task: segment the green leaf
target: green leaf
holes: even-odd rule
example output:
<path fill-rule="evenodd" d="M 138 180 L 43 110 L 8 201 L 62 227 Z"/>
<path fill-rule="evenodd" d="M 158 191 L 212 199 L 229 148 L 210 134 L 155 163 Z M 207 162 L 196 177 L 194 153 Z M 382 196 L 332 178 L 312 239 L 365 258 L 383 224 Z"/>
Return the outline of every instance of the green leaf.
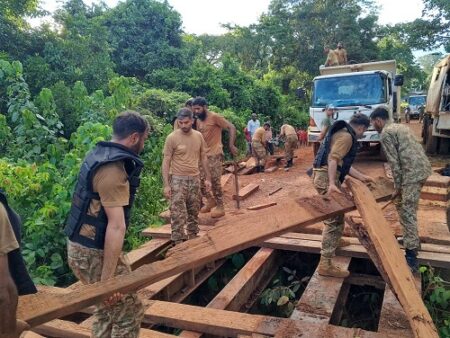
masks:
<path fill-rule="evenodd" d="M 277 306 L 282 306 L 289 302 L 289 298 L 287 296 L 283 296 L 279 298 L 277 302 Z"/>

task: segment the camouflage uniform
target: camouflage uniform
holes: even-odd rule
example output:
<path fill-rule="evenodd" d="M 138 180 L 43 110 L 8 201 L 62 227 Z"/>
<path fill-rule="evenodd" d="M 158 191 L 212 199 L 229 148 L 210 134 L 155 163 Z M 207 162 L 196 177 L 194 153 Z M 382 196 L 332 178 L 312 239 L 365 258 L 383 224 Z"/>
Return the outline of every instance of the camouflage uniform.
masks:
<path fill-rule="evenodd" d="M 340 240 L 342 236 L 344 228 L 344 216 L 345 215 L 341 214 L 334 217 L 328 219 L 323 222 L 325 226 L 324 226 L 322 234 L 322 244 L 321 255 L 327 258 L 331 258 L 335 255 L 335 251 L 338 246 Z M 318 169 L 314 169 L 313 182 L 315 188 L 320 195 L 324 195 L 327 193 L 329 184 L 328 173 L 327 169 L 323 168 Z M 337 170 L 336 177 L 336 185 L 339 189 L 341 185 L 339 179 L 339 173 Z"/>
<path fill-rule="evenodd" d="M 420 241 L 417 228 L 417 212 L 421 189 L 425 181 L 432 173 L 430 163 L 423 149 L 408 127 L 398 124 L 390 124 L 386 124 L 381 134 L 381 143 L 391 168 L 394 180 L 395 188 L 401 190 L 401 195 L 395 201 L 401 224 L 403 228 L 404 246 L 410 250 L 415 250 L 420 248 Z"/>
<path fill-rule="evenodd" d="M 252 156 L 256 158 L 257 166 L 264 166 L 265 164 L 266 157 L 267 153 L 266 154 L 266 149 L 261 142 L 257 141 L 252 141 Z"/>
<path fill-rule="evenodd" d="M 105 338 L 134 337 L 138 337 L 141 323 L 144 313 L 143 305 L 136 293 L 130 293 L 124 295 L 121 300 L 111 307 L 107 307 L 102 303 L 96 305 L 94 313 L 95 320 L 92 327 L 92 336 Z M 84 284 L 92 284 L 100 281 L 102 272 L 103 262 L 103 250 L 89 248 L 70 241 L 68 243 L 68 262 L 70 267 L 77 278 Z M 124 275 L 129 273 L 131 269 L 126 257 L 122 254 L 119 259 L 117 265 L 115 275 Z"/>
<path fill-rule="evenodd" d="M 217 155 L 213 155 L 207 156 L 208 162 L 208 166 L 211 176 L 211 189 L 215 200 L 218 207 L 224 207 L 223 194 L 221 185 L 222 167 L 223 154 L 219 154 Z M 201 195 L 209 199 L 213 198 L 210 192 L 207 191 L 205 183 L 206 175 L 203 169 L 202 165 L 200 165 L 201 191 Z"/>
<path fill-rule="evenodd" d="M 291 134 L 286 136 L 285 149 L 285 153 L 286 161 L 289 161 L 293 159 L 294 155 L 294 150 L 297 146 L 298 137 L 295 135 Z"/>
<path fill-rule="evenodd" d="M 201 201 L 200 188 L 200 181 L 199 177 L 181 176 L 172 176 L 170 184 L 171 190 L 171 201 L 170 205 L 171 225 L 172 231 L 171 240 L 176 241 L 186 239 L 185 228 L 188 235 L 195 235 L 199 232 L 198 223 L 198 215 L 200 208 Z"/>

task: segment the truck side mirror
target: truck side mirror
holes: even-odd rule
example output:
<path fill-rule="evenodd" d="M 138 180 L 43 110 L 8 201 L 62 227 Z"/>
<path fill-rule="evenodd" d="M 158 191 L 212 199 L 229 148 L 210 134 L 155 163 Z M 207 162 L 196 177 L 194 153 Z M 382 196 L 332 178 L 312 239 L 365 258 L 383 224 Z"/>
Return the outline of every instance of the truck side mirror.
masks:
<path fill-rule="evenodd" d="M 300 87 L 299 86 L 296 90 L 296 96 L 300 99 L 304 99 L 306 95 L 306 92 L 304 88 Z"/>
<path fill-rule="evenodd" d="M 402 75 L 396 75 L 394 79 L 394 86 L 403 86 L 404 80 L 404 76 Z"/>

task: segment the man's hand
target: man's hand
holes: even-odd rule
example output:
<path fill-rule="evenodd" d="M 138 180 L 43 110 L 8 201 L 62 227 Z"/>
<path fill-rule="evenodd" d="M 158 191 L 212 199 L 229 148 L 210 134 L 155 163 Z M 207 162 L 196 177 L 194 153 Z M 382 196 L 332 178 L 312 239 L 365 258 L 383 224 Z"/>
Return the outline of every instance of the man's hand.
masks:
<path fill-rule="evenodd" d="M 123 294 L 119 293 L 115 293 L 112 295 L 107 299 L 103 302 L 106 307 L 111 307 L 113 306 L 123 298 Z"/>
<path fill-rule="evenodd" d="M 230 143 L 229 149 L 230 147 L 230 151 L 234 158 L 235 157 L 238 155 L 238 148 L 235 146 L 231 144 Z"/>
<path fill-rule="evenodd" d="M 371 177 L 366 175 L 363 175 L 362 180 L 362 182 L 367 183 L 371 183 L 375 184 L 376 183 L 374 179 L 374 178 Z"/>
<path fill-rule="evenodd" d="M 391 196 L 391 199 L 395 199 L 396 198 L 401 194 L 401 190 L 399 189 L 395 189 Z"/>
<path fill-rule="evenodd" d="M 328 189 L 327 194 L 332 194 L 330 193 L 335 192 L 341 194 L 342 194 L 342 191 L 334 184 L 330 183 Z"/>
<path fill-rule="evenodd" d="M 166 196 L 166 199 L 170 200 L 171 198 L 171 190 L 170 186 L 165 186 L 164 189 L 164 193 L 163 191 L 165 198 Z"/>

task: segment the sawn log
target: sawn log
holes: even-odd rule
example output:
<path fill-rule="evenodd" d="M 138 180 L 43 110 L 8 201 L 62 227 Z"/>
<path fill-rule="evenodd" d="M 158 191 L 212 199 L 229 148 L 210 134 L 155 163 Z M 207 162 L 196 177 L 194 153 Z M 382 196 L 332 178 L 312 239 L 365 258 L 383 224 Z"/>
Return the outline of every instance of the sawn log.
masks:
<path fill-rule="evenodd" d="M 342 194 L 334 194 L 329 196 L 317 196 L 295 199 L 288 199 L 276 206 L 260 211 L 257 218 L 252 214 L 235 216 L 221 222 L 203 236 L 183 243 L 169 250 L 167 257 L 163 260 L 142 266 L 129 274 L 116 277 L 106 281 L 89 285 L 83 285 L 64 295 L 32 295 L 19 299 L 18 318 L 24 320 L 32 327 L 65 316 L 102 301 L 115 292 L 125 293 L 139 289 L 173 275 L 196 267 L 255 245 L 268 239 L 299 227 L 315 223 L 336 215 L 356 209 L 354 202 Z M 384 200 L 392 194 L 393 188 L 391 182 L 381 178 L 373 189 L 373 193 L 378 200 Z"/>
<path fill-rule="evenodd" d="M 362 223 L 356 222 L 350 218 L 350 223 L 352 227 L 385 281 L 390 285 L 392 290 L 402 306 L 407 316 L 415 337 L 439 338 L 438 333 L 430 315 L 416 287 L 413 275 L 407 264 L 404 255 L 399 246 L 389 225 L 384 217 L 381 209 L 374 197 L 362 182 L 349 178 L 348 182 L 354 198 L 355 203 L 363 221 Z"/>

